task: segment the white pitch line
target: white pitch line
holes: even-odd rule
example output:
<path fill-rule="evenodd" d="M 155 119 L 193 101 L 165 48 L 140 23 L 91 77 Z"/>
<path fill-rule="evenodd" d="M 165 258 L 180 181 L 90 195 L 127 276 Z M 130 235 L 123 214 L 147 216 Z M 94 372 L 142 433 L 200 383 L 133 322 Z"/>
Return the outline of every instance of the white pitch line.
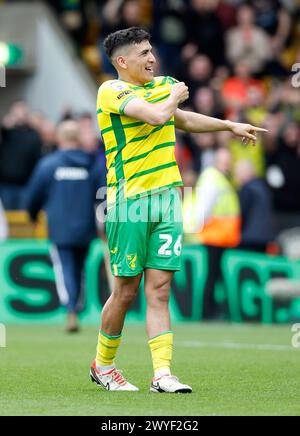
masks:
<path fill-rule="evenodd" d="M 176 342 L 176 346 L 188 347 L 201 348 L 211 348 L 234 349 L 256 350 L 271 351 L 300 351 L 300 349 L 295 348 L 290 345 L 263 344 L 249 344 L 245 343 L 225 342 L 212 342 L 190 341 L 184 341 L 182 342 Z"/>

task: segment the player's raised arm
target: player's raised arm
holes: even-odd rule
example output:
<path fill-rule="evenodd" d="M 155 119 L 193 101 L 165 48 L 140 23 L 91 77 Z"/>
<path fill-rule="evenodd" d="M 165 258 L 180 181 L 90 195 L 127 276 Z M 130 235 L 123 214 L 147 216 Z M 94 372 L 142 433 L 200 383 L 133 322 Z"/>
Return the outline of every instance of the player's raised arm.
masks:
<path fill-rule="evenodd" d="M 140 98 L 133 99 L 127 103 L 124 110 L 124 114 L 128 116 L 145 122 L 151 125 L 164 125 L 174 115 L 177 108 L 179 104 L 183 102 L 188 98 L 189 94 L 187 86 L 183 82 L 179 82 L 172 86 L 169 98 L 165 101 L 161 103 L 151 104 Z"/>
<path fill-rule="evenodd" d="M 238 123 L 233 122 L 228 120 L 223 120 L 188 111 L 177 109 L 175 113 L 175 126 L 179 129 L 187 132 L 196 133 L 208 132 L 223 131 L 230 131 L 236 135 L 243 138 L 243 142 L 248 143 L 249 141 L 254 144 L 256 140 L 256 132 L 267 132 L 267 130 L 259 127 L 256 127 L 250 124 Z"/>

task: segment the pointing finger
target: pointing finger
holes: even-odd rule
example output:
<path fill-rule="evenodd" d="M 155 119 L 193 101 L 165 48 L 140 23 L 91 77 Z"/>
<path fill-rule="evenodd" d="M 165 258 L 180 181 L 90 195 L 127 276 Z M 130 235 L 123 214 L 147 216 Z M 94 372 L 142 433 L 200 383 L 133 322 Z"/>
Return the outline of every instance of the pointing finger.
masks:
<path fill-rule="evenodd" d="M 268 130 L 263 128 L 251 126 L 252 130 L 259 132 L 268 132 Z"/>

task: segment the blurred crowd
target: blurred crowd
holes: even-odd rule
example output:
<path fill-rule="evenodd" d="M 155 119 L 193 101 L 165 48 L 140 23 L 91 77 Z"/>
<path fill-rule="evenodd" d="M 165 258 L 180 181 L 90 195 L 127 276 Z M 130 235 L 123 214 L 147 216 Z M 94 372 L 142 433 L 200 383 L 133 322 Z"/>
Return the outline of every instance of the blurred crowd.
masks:
<path fill-rule="evenodd" d="M 185 107 L 206 115 L 242 122 L 248 122 L 268 129 L 268 134 L 259 136 L 256 147 L 246 146 L 226 132 L 214 134 L 177 134 L 176 156 L 185 182 L 188 186 L 195 186 L 204 170 L 214 164 L 217 151 L 226 147 L 230 152 L 230 168 L 228 172 L 233 188 L 238 192 L 242 192 L 243 187 L 253 179 L 264 183 L 263 191 L 271 198 L 267 202 L 275 234 L 284 228 L 298 226 L 300 221 L 300 196 L 297 191 L 300 184 L 300 72 L 300 0 L 164 0 L 113 0 L 63 1 L 50 1 L 63 25 L 73 38 L 79 53 L 89 66 L 99 84 L 104 80 L 115 77 L 115 73 L 102 49 L 102 43 L 107 34 L 118 29 L 138 25 L 150 30 L 157 61 L 157 75 L 170 75 L 186 83 L 190 90 L 190 97 Z M 40 113 L 30 113 L 25 102 L 16 102 L 2 121 L 0 149 L 0 192 L 5 208 L 21 208 L 22 188 L 26 185 L 35 164 L 41 156 L 51 152 L 56 149 L 55 126 Z M 82 146 L 86 149 L 99 154 L 99 159 L 104 162 L 103 148 L 90 114 L 73 115 L 67 111 L 61 118 L 72 117 L 78 120 L 82 133 Z M 240 199 L 244 215 L 248 209 L 247 194 Z"/>
<path fill-rule="evenodd" d="M 204 114 L 244 122 L 248 122 L 267 128 L 269 133 L 259 138 L 256 148 L 246 147 L 226 133 L 189 135 L 178 135 L 177 159 L 185 179 L 192 182 L 208 166 L 212 164 L 215 151 L 224 145 L 232 151 L 232 181 L 237 189 L 242 187 L 236 173 L 237 162 L 248 160 L 254 167 L 254 176 L 266 180 L 272 194 L 272 205 L 279 219 L 275 231 L 283 227 L 297 225 L 300 208 L 300 196 L 296 194 L 300 180 L 300 78 L 297 73 L 300 69 L 300 2 L 296 0 L 150 0 L 101 0 L 103 1 L 71 2 L 73 7 L 67 7 L 67 2 L 54 2 L 60 18 L 73 37 L 99 83 L 116 75 L 102 49 L 102 43 L 107 34 L 118 29 L 137 25 L 146 28 L 151 32 L 153 44 L 157 58 L 157 74 L 170 75 L 187 83 L 190 90 L 190 99 L 186 107 Z"/>
<path fill-rule="evenodd" d="M 80 138 L 81 149 L 86 152 L 95 156 L 99 167 L 99 173 L 104 181 L 105 169 L 105 156 L 103 144 L 97 132 L 93 115 L 89 113 L 72 113 L 71 109 L 66 108 L 56 125 L 40 112 L 32 112 L 26 101 L 20 100 L 14 102 L 10 109 L 1 122 L 0 141 L 0 197 L 4 209 L 9 210 L 22 210 L 24 207 L 24 201 L 27 187 L 34 170 L 40 159 L 58 150 L 58 127 L 61 122 L 67 120 L 75 120 L 78 125 Z"/>

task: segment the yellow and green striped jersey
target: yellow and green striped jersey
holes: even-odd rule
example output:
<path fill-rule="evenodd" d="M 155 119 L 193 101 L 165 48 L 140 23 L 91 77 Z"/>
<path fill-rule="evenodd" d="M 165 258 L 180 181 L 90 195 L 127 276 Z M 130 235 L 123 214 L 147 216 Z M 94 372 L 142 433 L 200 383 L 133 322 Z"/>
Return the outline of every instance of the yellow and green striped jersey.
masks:
<path fill-rule="evenodd" d="M 166 189 L 170 187 L 183 185 L 175 157 L 175 124 L 173 116 L 164 126 L 152 126 L 144 122 L 128 117 L 124 113 L 124 108 L 129 101 L 135 98 L 142 98 L 153 105 L 163 101 L 169 97 L 172 85 L 177 82 L 174 78 L 168 77 L 158 77 L 143 86 L 137 86 L 121 80 L 112 80 L 104 82 L 99 89 L 97 101 L 97 113 L 99 125 L 105 146 L 107 165 L 107 196 L 108 206 L 112 205 L 124 198 L 134 198 L 138 195 L 145 195 L 150 192 Z"/>

